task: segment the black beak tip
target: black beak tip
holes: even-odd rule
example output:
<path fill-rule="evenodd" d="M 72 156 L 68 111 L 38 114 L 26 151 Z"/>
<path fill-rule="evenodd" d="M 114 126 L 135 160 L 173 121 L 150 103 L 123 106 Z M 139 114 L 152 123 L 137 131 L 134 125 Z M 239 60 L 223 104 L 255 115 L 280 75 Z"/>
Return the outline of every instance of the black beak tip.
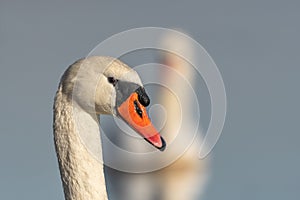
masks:
<path fill-rule="evenodd" d="M 162 138 L 164 137 L 161 137 L 162 145 L 161 147 L 157 147 L 157 149 L 161 150 L 159 151 L 164 151 L 166 147 L 166 143 L 164 139 Z"/>

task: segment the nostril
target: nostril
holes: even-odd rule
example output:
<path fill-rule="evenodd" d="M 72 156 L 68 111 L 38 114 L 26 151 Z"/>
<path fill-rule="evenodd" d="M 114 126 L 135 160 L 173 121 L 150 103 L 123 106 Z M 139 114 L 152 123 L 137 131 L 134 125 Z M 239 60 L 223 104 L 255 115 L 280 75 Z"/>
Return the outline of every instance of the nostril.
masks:
<path fill-rule="evenodd" d="M 137 101 L 135 100 L 134 102 L 135 110 L 140 117 L 143 118 L 142 113 L 143 115 L 143 113 L 139 106 Z"/>

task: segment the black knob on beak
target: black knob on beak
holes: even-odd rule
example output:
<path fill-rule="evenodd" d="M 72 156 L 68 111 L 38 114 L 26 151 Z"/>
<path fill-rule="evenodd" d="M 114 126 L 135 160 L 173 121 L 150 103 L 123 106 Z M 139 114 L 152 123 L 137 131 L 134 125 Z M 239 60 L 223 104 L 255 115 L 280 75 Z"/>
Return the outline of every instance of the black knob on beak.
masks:
<path fill-rule="evenodd" d="M 150 104 L 150 100 L 147 94 L 146 93 L 145 89 L 143 87 L 139 87 L 136 91 L 136 92 L 138 95 L 138 99 L 141 104 L 146 107 Z"/>

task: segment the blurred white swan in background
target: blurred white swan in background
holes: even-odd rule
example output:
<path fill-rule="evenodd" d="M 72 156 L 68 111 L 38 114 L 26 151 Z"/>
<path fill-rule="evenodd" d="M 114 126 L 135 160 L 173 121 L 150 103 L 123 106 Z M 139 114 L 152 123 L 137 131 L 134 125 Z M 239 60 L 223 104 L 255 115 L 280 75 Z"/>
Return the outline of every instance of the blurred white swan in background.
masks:
<path fill-rule="evenodd" d="M 198 130 L 195 130 L 195 125 L 198 123 L 195 118 L 200 116 L 196 109 L 197 99 L 193 99 L 194 92 L 197 92 L 196 81 L 196 75 L 191 65 L 179 55 L 168 52 L 161 53 L 161 63 L 172 68 L 172 70 L 167 70 L 159 76 L 169 85 L 175 85 L 172 89 L 173 91 L 162 90 L 158 93 L 159 101 L 165 109 L 167 114 L 167 120 L 163 130 L 161 132 L 169 145 L 168 147 L 172 145 L 172 142 L 179 138 L 182 140 L 186 139 L 192 141 L 191 145 L 186 147 L 186 151 L 180 158 L 170 165 L 162 170 L 160 179 L 162 183 L 162 200 L 180 200 L 184 199 L 189 200 L 200 199 L 202 193 L 205 187 L 209 172 L 208 169 L 209 159 L 200 160 L 198 156 L 201 144 L 202 144 L 202 128 L 198 126 Z M 195 57 L 192 47 L 186 39 L 175 34 L 173 35 L 166 35 L 161 41 L 162 45 L 164 48 L 172 51 L 183 52 L 191 58 Z M 172 157 L 177 152 L 173 151 L 167 151 L 164 153 L 168 157 Z M 194 140 L 190 140 L 194 136 L 195 136 Z M 173 69 L 177 72 L 172 72 Z"/>

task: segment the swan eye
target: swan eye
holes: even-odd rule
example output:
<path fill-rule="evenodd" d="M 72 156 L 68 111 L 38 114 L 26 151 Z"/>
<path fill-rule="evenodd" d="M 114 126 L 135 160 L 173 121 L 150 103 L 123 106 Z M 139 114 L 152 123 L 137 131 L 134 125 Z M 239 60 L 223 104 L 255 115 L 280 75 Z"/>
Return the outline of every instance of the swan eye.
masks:
<path fill-rule="evenodd" d="M 113 77 L 109 77 L 107 78 L 109 83 L 110 83 L 114 86 L 115 86 L 118 80 Z"/>

